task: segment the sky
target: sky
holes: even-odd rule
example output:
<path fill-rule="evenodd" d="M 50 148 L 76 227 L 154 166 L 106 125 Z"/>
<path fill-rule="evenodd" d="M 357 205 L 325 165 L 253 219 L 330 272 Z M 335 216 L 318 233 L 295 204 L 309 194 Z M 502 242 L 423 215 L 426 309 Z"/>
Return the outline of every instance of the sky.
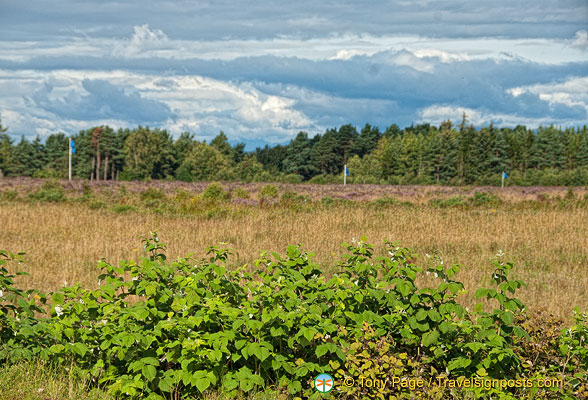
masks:
<path fill-rule="evenodd" d="M 472 124 L 514 127 L 521 123 L 532 129 L 542 125 L 573 127 L 588 124 L 588 0 L 459 1 L 449 0 L 350 1 L 346 0 L 299 1 L 146 1 L 0 0 L 0 117 L 10 136 L 33 138 L 59 132 L 71 134 L 103 123 L 115 128 L 133 128 L 139 125 L 168 129 L 175 137 L 188 130 L 199 140 L 211 140 L 222 129 L 232 143 L 245 142 L 249 150 L 258 145 L 287 143 L 301 130 L 313 135 L 349 123 L 360 129 L 367 123 L 384 130 L 393 123 L 401 127 L 422 123 L 438 124 L 446 119 L 459 123 L 464 111 Z"/>

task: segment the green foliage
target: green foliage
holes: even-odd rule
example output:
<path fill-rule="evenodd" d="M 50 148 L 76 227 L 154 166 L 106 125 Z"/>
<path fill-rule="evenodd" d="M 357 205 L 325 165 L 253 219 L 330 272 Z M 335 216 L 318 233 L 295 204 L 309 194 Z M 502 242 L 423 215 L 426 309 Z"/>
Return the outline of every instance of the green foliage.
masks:
<path fill-rule="evenodd" d="M 322 175 L 317 175 L 310 179 L 308 183 L 315 184 L 327 184 L 342 183 L 343 178 L 340 176 L 330 175 L 320 174 Z"/>
<path fill-rule="evenodd" d="M 227 397 L 252 393 L 270 387 L 293 396 L 318 398 L 310 383 L 319 373 L 328 372 L 339 380 L 334 392 L 356 398 L 384 397 L 411 398 L 417 393 L 409 388 L 387 386 L 385 390 L 368 393 L 365 387 L 346 388 L 341 384 L 343 377 L 390 379 L 398 376 L 428 380 L 439 378 L 501 379 L 532 378 L 555 370 L 554 358 L 528 372 L 527 364 L 532 337 L 524 330 L 524 304 L 514 296 L 524 282 L 509 279 L 513 264 L 502 261 L 501 255 L 493 260 L 492 287 L 477 289 L 476 296 L 496 305 L 492 311 L 484 311 L 482 305 L 469 312 L 457 302 L 465 287 L 456 279 L 459 266 L 445 266 L 440 259 L 424 271 L 408 249 L 387 242 L 387 256 L 374 258 L 374 248 L 363 240 L 345 246 L 347 250 L 332 276 L 325 276 L 311 254 L 303 252 L 300 246 L 288 246 L 285 255 L 263 253 L 254 263 L 257 272 L 227 268 L 230 250 L 211 246 L 205 259 L 197 260 L 189 258 L 167 259 L 165 246 L 155 233 L 143 239 L 145 258 L 121 262 L 118 267 L 101 260 L 100 287 L 88 290 L 79 286 L 65 287 L 49 295 L 17 289 L 4 263 L 19 261 L 19 256 L 0 251 L 0 358 L 10 363 L 41 359 L 63 365 L 72 364 L 117 398 L 175 398 L 204 395 L 217 390 Z M 558 370 L 567 377 L 565 386 L 552 394 L 567 399 L 581 393 L 586 377 L 587 315 L 578 313 L 574 325 L 558 334 L 549 349 L 566 358 Z M 461 397 L 484 397 L 490 392 L 469 388 L 452 391 L 438 385 L 416 392 L 440 398 L 461 393 Z M 505 387 L 492 390 L 498 398 L 521 398 L 530 394 L 526 389 Z M 437 278 L 435 285 L 424 287 L 417 282 L 424 272 Z"/>
<path fill-rule="evenodd" d="M 474 206 L 491 205 L 497 205 L 502 202 L 499 197 L 494 194 L 486 192 L 477 192 L 477 190 L 471 198 L 470 197 L 469 203 Z"/>
<path fill-rule="evenodd" d="M 125 213 L 129 212 L 136 211 L 136 208 L 130 205 L 126 204 L 120 204 L 113 207 L 112 210 L 117 213 Z"/>
<path fill-rule="evenodd" d="M 291 209 L 301 210 L 303 206 L 311 203 L 309 196 L 299 195 L 292 191 L 287 191 L 282 194 L 280 200 L 280 204 Z"/>
<path fill-rule="evenodd" d="M 15 189 L 11 190 L 6 190 L 2 192 L 1 193 L 1 197 L 6 200 L 11 201 L 13 201 L 17 199 L 18 197 L 18 191 Z"/>
<path fill-rule="evenodd" d="M 45 182 L 40 188 L 33 192 L 28 195 L 28 199 L 44 202 L 61 202 L 66 199 L 66 195 L 65 190 L 57 181 L 50 180 Z"/>
<path fill-rule="evenodd" d="M 340 183 L 343 164 L 350 168 L 349 184 L 399 184 L 500 185 L 503 171 L 509 174 L 506 185 L 547 185 L 588 186 L 588 127 L 562 129 L 551 126 L 538 128 L 536 132 L 523 126 L 498 128 L 492 125 L 478 129 L 468 123 L 466 115 L 457 127 L 450 121 L 444 121 L 437 127 L 426 123 L 401 129 L 393 123 L 382 135 L 377 127 L 366 124 L 359 134 L 354 126 L 346 124 L 310 138 L 307 132 L 301 132 L 287 145 L 266 146 L 247 153 L 243 142 L 232 146 L 222 130 L 210 143 L 195 141 L 192 133 L 184 132 L 175 141 L 167 131 L 142 127 L 115 131 L 106 125 L 81 131 L 72 138 L 76 144 L 76 153 L 72 158 L 73 175 L 78 178 L 120 180 L 175 179 L 186 181 L 225 181 L 298 183 L 303 180 L 318 183 Z M 0 176 L 33 176 L 45 178 L 66 178 L 68 166 L 68 138 L 62 133 L 50 134 L 43 144 L 38 137 L 32 142 L 23 137 L 18 144 L 0 130 Z"/>
<path fill-rule="evenodd" d="M 203 192 L 201 196 L 202 199 L 209 202 L 221 202 L 230 200 L 231 194 L 223 189 L 222 185 L 217 182 L 208 185 Z"/>
<path fill-rule="evenodd" d="M 278 190 L 275 186 L 270 184 L 265 184 L 260 190 L 259 194 L 260 204 L 262 204 L 265 202 L 269 202 L 277 198 L 278 196 Z"/>
<path fill-rule="evenodd" d="M 54 179 L 56 179 L 63 178 L 63 174 L 51 168 L 47 167 L 45 168 L 36 170 L 32 175 L 33 178 Z"/>
<path fill-rule="evenodd" d="M 195 181 L 228 180 L 234 179 L 234 172 L 231 167 L 231 162 L 230 158 L 215 147 L 209 145 L 204 142 L 195 142 L 192 147 L 190 152 L 186 155 L 184 160 L 176 172 L 177 179 L 183 180 L 188 182 Z"/>
<path fill-rule="evenodd" d="M 436 207 L 446 208 L 464 206 L 495 206 L 499 205 L 502 201 L 499 197 L 492 193 L 484 192 L 479 192 L 475 191 L 472 197 L 465 198 L 461 196 L 455 196 L 445 199 L 438 199 L 436 198 L 429 200 L 429 204 Z"/>
<path fill-rule="evenodd" d="M 127 137 L 124 145 L 125 163 L 124 170 L 126 177 L 131 180 L 145 180 L 149 178 L 158 178 L 160 179 L 173 174 L 175 160 L 173 154 L 173 140 L 170 134 L 164 130 L 150 130 L 148 127 L 144 128 L 140 127 Z"/>
<path fill-rule="evenodd" d="M 429 204 L 433 206 L 438 207 L 444 208 L 449 207 L 462 206 L 466 204 L 466 200 L 465 200 L 460 196 L 455 196 L 445 199 L 436 199 L 436 198 L 429 200 Z"/>
<path fill-rule="evenodd" d="M 381 197 L 383 198 L 378 198 L 378 199 L 371 202 L 376 209 L 382 209 L 387 208 L 392 206 L 396 206 L 400 205 L 405 206 L 410 206 L 414 205 L 411 202 L 407 201 L 400 201 L 394 198 L 390 197 Z"/>
<path fill-rule="evenodd" d="M 250 197 L 250 193 L 244 189 L 240 187 L 236 187 L 231 193 L 232 197 L 240 199 L 249 199 Z"/>
<path fill-rule="evenodd" d="M 288 174 L 284 176 L 283 176 L 281 180 L 283 183 L 292 184 L 297 184 L 302 182 L 303 181 L 303 177 L 301 175 L 295 174 Z"/>

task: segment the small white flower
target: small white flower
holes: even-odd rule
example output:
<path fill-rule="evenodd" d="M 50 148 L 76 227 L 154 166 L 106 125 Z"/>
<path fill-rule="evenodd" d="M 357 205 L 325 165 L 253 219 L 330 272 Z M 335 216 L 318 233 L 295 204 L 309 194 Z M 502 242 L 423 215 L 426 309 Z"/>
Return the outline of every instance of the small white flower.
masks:
<path fill-rule="evenodd" d="M 44 390 L 44 388 L 39 388 L 38 391 L 38 393 L 42 393 Z"/>
<path fill-rule="evenodd" d="M 3 292 L 4 291 L 0 290 L 0 297 L 3 297 Z"/>
<path fill-rule="evenodd" d="M 137 281 L 138 279 L 138 277 L 134 277 L 133 276 L 132 281 Z"/>
<path fill-rule="evenodd" d="M 56 315 L 59 316 L 63 315 L 63 308 L 58 306 L 56 306 L 55 309 Z"/>
<path fill-rule="evenodd" d="M 86 303 L 82 300 L 84 299 L 81 299 L 79 300 L 80 304 L 84 304 Z"/>
<path fill-rule="evenodd" d="M 103 319 L 100 321 L 103 325 L 106 325 L 107 324 L 107 320 Z"/>
<path fill-rule="evenodd" d="M 327 333 L 324 337 L 326 338 L 324 339 L 329 339 L 332 337 L 328 334 Z"/>
<path fill-rule="evenodd" d="M 251 319 L 253 318 L 253 314 L 250 313 L 249 316 L 250 320 Z"/>

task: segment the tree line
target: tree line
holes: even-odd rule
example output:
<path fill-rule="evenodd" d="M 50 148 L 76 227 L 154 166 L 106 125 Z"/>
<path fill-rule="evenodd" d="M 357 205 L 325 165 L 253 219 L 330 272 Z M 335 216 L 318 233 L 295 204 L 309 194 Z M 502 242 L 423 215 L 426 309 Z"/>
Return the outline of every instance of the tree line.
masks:
<path fill-rule="evenodd" d="M 94 180 L 121 180 L 176 179 L 184 181 L 274 181 L 290 183 L 341 183 L 344 164 L 350 170 L 349 183 L 427 184 L 460 185 L 499 185 L 504 171 L 508 176 L 507 183 L 519 185 L 588 185 L 588 127 L 576 128 L 542 127 L 532 130 L 520 125 L 513 128 L 488 126 L 476 129 L 464 115 L 459 125 L 446 121 L 437 126 L 426 123 L 400 129 L 395 123 L 382 131 L 368 123 L 360 130 L 349 124 L 327 130 L 312 137 L 306 132 L 299 132 L 289 144 L 261 147 L 246 153 L 244 143 L 231 145 L 222 130 L 210 143 L 195 140 L 193 133 L 184 132 L 176 139 L 165 130 L 139 126 L 134 129 L 113 129 L 106 125 L 83 130 L 72 136 L 76 151 L 72 159 L 72 173 L 75 178 Z M 7 134 L 0 121 L 0 176 L 23 176 L 65 178 L 68 173 L 68 137 L 63 133 L 51 134 L 44 142 L 38 137 L 31 141 L 23 137 L 16 142 Z"/>

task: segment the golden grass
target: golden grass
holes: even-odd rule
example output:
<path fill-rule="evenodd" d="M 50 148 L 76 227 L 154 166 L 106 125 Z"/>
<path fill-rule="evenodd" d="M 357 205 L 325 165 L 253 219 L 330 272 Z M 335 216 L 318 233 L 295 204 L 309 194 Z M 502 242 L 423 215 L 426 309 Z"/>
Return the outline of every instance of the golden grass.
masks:
<path fill-rule="evenodd" d="M 77 282 L 87 286 L 96 286 L 99 272 L 95 265 L 103 257 L 113 263 L 143 255 L 139 236 L 146 236 L 151 230 L 157 230 L 163 242 L 168 243 L 168 255 L 173 258 L 193 252 L 198 257 L 203 256 L 206 247 L 226 241 L 234 251 L 233 264 L 251 263 L 262 250 L 284 253 L 286 245 L 302 243 L 306 250 L 316 252 L 316 261 L 331 267 L 345 250 L 339 244 L 366 236 L 380 254 L 384 254 L 384 240 L 391 239 L 415 250 L 423 263 L 426 254 L 438 253 L 447 263 L 459 263 L 464 266 L 458 276 L 469 292 L 464 298 L 465 305 L 473 305 L 471 295 L 481 284 L 488 285 L 491 268 L 489 261 L 500 249 L 518 266 L 512 275 L 527 282 L 528 288 L 518 294 L 530 309 L 543 308 L 559 317 L 569 318 L 574 307 L 588 310 L 588 211 L 586 207 L 569 209 L 517 207 L 508 204 L 492 209 L 441 209 L 427 206 L 407 207 L 400 206 L 377 210 L 372 207 L 318 209 L 308 212 L 293 212 L 283 208 L 268 208 L 244 207 L 244 215 L 211 218 L 180 216 L 166 216 L 150 213 L 135 213 L 119 214 L 103 210 L 91 210 L 86 205 L 64 204 L 47 204 L 41 205 L 20 202 L 0 204 L 0 249 L 26 252 L 27 270 L 32 276 L 18 280 L 20 285 L 48 291 Z"/>

